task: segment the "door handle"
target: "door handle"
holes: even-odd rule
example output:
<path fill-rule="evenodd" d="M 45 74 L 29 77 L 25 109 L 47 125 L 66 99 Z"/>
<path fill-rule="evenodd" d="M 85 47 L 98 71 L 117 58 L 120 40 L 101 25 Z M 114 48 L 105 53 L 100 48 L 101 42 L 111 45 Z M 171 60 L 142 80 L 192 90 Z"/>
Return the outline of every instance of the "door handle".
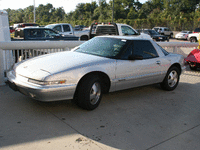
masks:
<path fill-rule="evenodd" d="M 161 63 L 161 61 L 156 61 L 156 64 L 160 65 Z"/>

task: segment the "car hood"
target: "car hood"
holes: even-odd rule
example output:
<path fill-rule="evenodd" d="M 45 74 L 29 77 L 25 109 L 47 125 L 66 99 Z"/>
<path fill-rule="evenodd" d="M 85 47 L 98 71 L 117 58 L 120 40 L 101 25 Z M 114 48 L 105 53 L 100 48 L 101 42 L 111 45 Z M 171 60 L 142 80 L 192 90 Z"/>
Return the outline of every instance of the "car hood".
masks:
<path fill-rule="evenodd" d="M 20 75 L 25 77 L 34 79 L 39 80 L 44 80 L 44 78 L 50 75 L 63 71 L 71 70 L 75 69 L 79 67 L 79 68 L 86 65 L 91 65 L 91 63 L 96 63 L 94 64 L 110 59 L 108 58 L 107 58 L 91 55 L 86 54 L 77 52 L 68 51 L 66 52 L 60 52 L 52 54 L 45 55 L 33 58 L 29 60 L 24 61 L 24 62 L 17 65 L 15 69 L 15 72 Z"/>

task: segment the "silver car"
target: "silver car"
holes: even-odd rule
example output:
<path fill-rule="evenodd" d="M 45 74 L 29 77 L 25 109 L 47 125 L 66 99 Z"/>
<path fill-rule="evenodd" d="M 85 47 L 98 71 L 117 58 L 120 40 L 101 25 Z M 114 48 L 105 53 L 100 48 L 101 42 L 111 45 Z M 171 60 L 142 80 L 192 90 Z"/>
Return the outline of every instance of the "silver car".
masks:
<path fill-rule="evenodd" d="M 9 84 L 11 88 L 35 99 L 43 101 L 51 101 L 71 99 L 79 106 L 85 109 L 90 110 L 97 108 L 101 100 L 103 93 L 116 91 L 150 84 L 159 83 L 164 90 L 173 90 L 178 86 L 180 75 L 185 68 L 184 62 L 184 58 L 182 55 L 169 53 L 159 46 L 153 40 L 141 39 L 140 36 L 136 37 L 112 36 L 99 36 L 101 37 L 96 37 L 84 43 L 70 51 L 60 52 L 41 56 L 33 58 L 17 64 L 14 67 L 7 75 Z"/>

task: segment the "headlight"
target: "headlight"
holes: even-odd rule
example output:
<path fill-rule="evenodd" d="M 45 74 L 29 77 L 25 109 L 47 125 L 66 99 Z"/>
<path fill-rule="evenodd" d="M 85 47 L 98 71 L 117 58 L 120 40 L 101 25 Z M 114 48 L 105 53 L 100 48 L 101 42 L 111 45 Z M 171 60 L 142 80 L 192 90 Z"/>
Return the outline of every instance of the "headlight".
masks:
<path fill-rule="evenodd" d="M 66 80 L 52 81 L 41 81 L 32 79 L 28 79 L 28 83 L 29 82 L 40 85 L 52 85 L 65 84 L 66 82 Z"/>

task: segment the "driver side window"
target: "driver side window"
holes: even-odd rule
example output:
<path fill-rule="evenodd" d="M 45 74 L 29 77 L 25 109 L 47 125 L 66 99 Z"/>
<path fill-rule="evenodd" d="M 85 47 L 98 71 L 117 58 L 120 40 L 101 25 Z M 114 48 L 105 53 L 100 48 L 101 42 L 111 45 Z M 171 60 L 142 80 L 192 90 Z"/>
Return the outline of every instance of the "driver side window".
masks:
<path fill-rule="evenodd" d="M 133 55 L 139 55 L 143 57 L 143 59 L 149 59 L 153 58 L 158 57 L 157 51 L 155 49 L 151 42 L 147 40 L 135 40 L 133 41 L 134 45 L 133 43 L 134 46 Z"/>
<path fill-rule="evenodd" d="M 61 25 L 57 25 L 59 26 L 55 26 L 54 29 L 54 30 L 58 32 L 62 32 L 62 30 Z"/>
<path fill-rule="evenodd" d="M 44 30 L 45 37 L 52 37 L 56 36 L 56 33 L 50 30 L 46 29 L 47 30 Z"/>

